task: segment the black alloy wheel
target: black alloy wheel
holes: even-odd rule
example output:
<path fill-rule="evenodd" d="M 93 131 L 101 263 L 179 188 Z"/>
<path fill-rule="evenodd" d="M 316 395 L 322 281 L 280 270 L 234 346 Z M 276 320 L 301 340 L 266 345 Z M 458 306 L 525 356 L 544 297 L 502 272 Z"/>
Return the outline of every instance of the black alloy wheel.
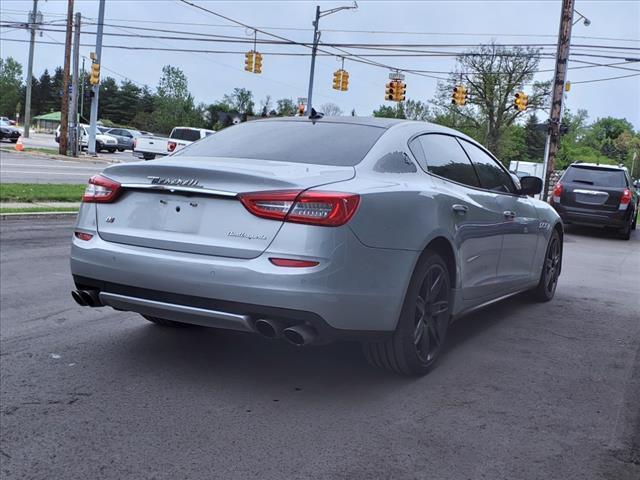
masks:
<path fill-rule="evenodd" d="M 366 358 L 372 365 L 405 375 L 422 375 L 426 374 L 442 352 L 451 316 L 452 300 L 451 276 L 444 259 L 437 253 L 427 251 L 418 263 L 411 280 L 396 329 L 392 336 L 383 341 L 365 343 L 363 347 Z"/>
<path fill-rule="evenodd" d="M 562 260 L 562 244 L 559 233 L 554 229 L 549 242 L 545 257 L 540 280 L 538 285 L 533 291 L 534 296 L 537 300 L 545 302 L 550 300 L 554 297 L 557 286 L 561 268 Z"/>

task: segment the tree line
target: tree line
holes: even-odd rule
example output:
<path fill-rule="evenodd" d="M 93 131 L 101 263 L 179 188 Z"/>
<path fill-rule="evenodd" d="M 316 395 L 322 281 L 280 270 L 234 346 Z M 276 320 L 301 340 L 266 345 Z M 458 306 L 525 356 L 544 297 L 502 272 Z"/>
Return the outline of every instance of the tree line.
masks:
<path fill-rule="evenodd" d="M 537 112 L 548 107 L 550 82 L 535 82 L 534 77 L 540 63 L 540 51 L 532 48 L 508 47 L 489 43 L 457 57 L 455 68 L 444 81 L 439 82 L 434 97 L 426 101 L 411 99 L 399 103 L 382 105 L 372 112 L 373 116 L 428 121 L 462 131 L 483 144 L 507 165 L 514 160 L 541 162 L 543 157 L 547 126 L 539 120 Z M 119 82 L 111 76 L 103 77 L 100 84 L 99 117 L 104 124 L 123 126 L 160 133 L 167 133 L 177 124 L 218 130 L 231 124 L 238 115 L 242 119 L 254 116 L 291 116 L 296 114 L 297 107 L 292 98 L 273 99 L 269 94 L 257 103 L 251 91 L 243 88 L 235 88 L 213 103 L 197 103 L 190 92 L 186 75 L 177 67 L 165 65 L 155 90 L 126 79 Z M 580 109 L 574 113 L 566 110 L 563 121 L 564 131 L 556 161 L 557 168 L 562 168 L 574 161 L 609 163 L 623 163 L 631 168 L 633 155 L 640 150 L 640 135 L 626 119 L 607 117 L 589 123 L 586 110 Z M 22 66 L 10 57 L 0 60 L 0 114 L 11 117 L 21 111 L 26 88 L 22 80 Z M 52 73 L 45 70 L 40 77 L 32 79 L 32 116 L 60 110 L 63 69 L 59 67 Z M 454 85 L 464 84 L 471 94 L 464 106 L 452 105 L 451 96 Z M 529 108 L 522 113 L 512 104 L 515 93 L 526 88 L 529 98 Z M 88 121 L 90 104 L 88 74 L 82 77 L 85 95 L 82 101 L 83 121 Z M 343 111 L 334 103 L 326 103 L 317 108 L 326 115 L 342 115 Z M 640 174 L 640 160 L 638 158 L 633 176 Z"/>

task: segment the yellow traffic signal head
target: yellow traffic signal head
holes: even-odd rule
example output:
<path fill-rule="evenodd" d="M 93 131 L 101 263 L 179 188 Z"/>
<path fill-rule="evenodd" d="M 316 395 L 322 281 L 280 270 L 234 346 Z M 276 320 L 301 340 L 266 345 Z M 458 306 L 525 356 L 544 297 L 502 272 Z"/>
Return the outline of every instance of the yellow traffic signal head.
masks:
<path fill-rule="evenodd" d="M 398 102 L 404 101 L 406 97 L 405 98 L 406 90 L 406 85 L 403 81 L 398 81 L 397 83 L 397 87 L 395 90 L 394 100 Z"/>
<path fill-rule="evenodd" d="M 385 100 L 392 101 L 394 100 L 395 96 L 396 87 L 396 83 L 395 81 L 391 81 L 386 84 L 385 95 Z"/>
<path fill-rule="evenodd" d="M 528 97 L 524 92 L 520 91 L 515 94 L 514 102 L 514 106 L 521 112 L 526 110 L 528 105 Z"/>
<path fill-rule="evenodd" d="M 255 52 L 254 57 L 254 68 L 253 72 L 257 74 L 260 74 L 262 70 L 262 57 L 261 53 L 257 52 Z"/>
<path fill-rule="evenodd" d="M 347 91 L 348 89 L 349 78 L 349 74 L 347 71 L 343 70 L 342 69 L 342 73 L 340 89 L 342 91 Z"/>
<path fill-rule="evenodd" d="M 244 70 L 249 72 L 253 72 L 254 68 L 254 52 L 252 51 L 248 51 L 250 52 L 245 53 L 245 65 Z"/>
<path fill-rule="evenodd" d="M 91 74 L 89 80 L 92 85 L 96 85 L 99 83 L 100 75 L 100 65 L 101 64 L 93 62 L 91 68 Z"/>
<path fill-rule="evenodd" d="M 338 70 L 333 73 L 333 89 L 339 90 L 341 89 L 342 79 L 342 70 Z"/>

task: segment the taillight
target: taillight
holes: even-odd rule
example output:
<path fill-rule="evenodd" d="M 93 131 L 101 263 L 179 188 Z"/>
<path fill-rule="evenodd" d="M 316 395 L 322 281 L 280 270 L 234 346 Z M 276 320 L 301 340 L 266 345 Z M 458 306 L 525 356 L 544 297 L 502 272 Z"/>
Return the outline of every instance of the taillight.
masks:
<path fill-rule="evenodd" d="M 74 233 L 75 237 L 79 239 L 84 241 L 88 241 L 92 239 L 93 237 L 93 235 L 85 232 L 75 231 Z"/>
<path fill-rule="evenodd" d="M 626 188 L 625 188 L 621 197 L 620 202 L 619 209 L 621 210 L 625 210 L 628 206 L 632 198 L 632 194 L 630 190 Z"/>
<path fill-rule="evenodd" d="M 333 227 L 343 225 L 349 221 L 354 214 L 359 204 L 359 195 L 348 193 L 313 191 L 283 191 L 259 192 L 239 194 L 239 198 L 247 210 L 258 217 L 296 223 Z"/>
<path fill-rule="evenodd" d="M 135 150 L 137 146 L 137 138 L 134 138 L 132 144 L 132 149 Z"/>
<path fill-rule="evenodd" d="M 121 186 L 120 184 L 101 175 L 96 175 L 90 178 L 81 201 L 88 203 L 109 203 L 114 201 L 121 192 Z"/>
<path fill-rule="evenodd" d="M 167 145 L 167 148 L 168 152 L 172 152 L 176 149 L 177 143 L 172 141 L 169 141 Z"/>
<path fill-rule="evenodd" d="M 553 202 L 556 203 L 560 203 L 561 196 L 562 194 L 563 188 L 562 184 L 559 182 L 554 186 L 553 193 Z"/>

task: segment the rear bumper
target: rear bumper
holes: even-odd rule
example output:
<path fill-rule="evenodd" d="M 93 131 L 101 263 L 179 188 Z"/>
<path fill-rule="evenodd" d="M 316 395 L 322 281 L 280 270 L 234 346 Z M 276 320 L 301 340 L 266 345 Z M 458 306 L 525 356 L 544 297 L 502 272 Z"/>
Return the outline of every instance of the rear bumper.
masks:
<path fill-rule="evenodd" d="M 338 231 L 330 248 L 331 256 L 320 258 L 320 265 L 308 268 L 277 267 L 269 262 L 269 256 L 283 257 L 277 238 L 265 253 L 255 259 L 239 259 L 169 251 L 107 242 L 97 235 L 87 242 L 74 238 L 71 253 L 71 270 L 78 288 L 95 288 L 105 293 L 127 297 L 104 297 L 103 302 L 116 308 L 190 323 L 242 330 L 252 330 L 254 321 L 260 318 L 278 319 L 290 324 L 303 322 L 314 326 L 322 340 L 383 335 L 394 330 L 418 252 L 377 249 L 363 246 L 347 227 Z M 286 224 L 278 237 L 294 238 L 301 225 Z M 240 318 L 229 317 L 230 323 L 221 322 L 211 311 L 232 314 Z M 205 311 L 188 311 L 179 306 L 200 309 Z"/>
<path fill-rule="evenodd" d="M 608 227 L 621 228 L 625 226 L 628 219 L 627 210 L 605 211 L 586 208 L 569 207 L 553 203 L 553 206 L 565 224 L 578 224 L 590 226 Z"/>

